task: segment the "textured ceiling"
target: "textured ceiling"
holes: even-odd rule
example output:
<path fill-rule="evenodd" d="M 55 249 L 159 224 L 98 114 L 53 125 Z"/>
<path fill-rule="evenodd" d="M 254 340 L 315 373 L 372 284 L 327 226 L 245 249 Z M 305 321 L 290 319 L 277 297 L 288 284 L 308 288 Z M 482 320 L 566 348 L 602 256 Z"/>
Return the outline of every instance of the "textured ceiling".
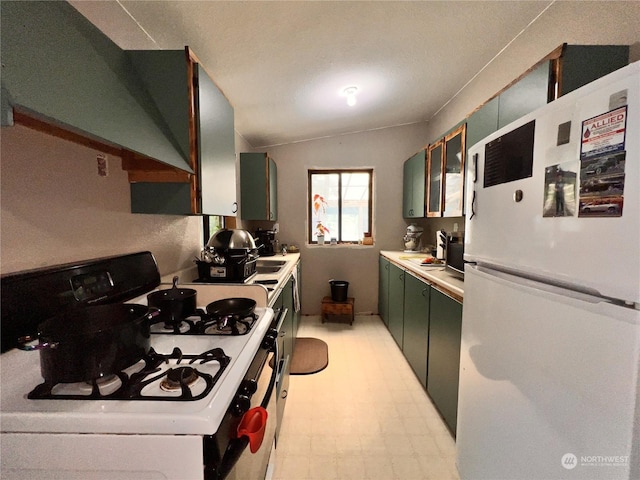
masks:
<path fill-rule="evenodd" d="M 69 2 L 123 49 L 182 49 L 186 44 L 192 48 L 211 77 L 223 91 L 235 109 L 236 129 L 254 148 L 430 120 L 440 109 L 552 2 L 548 1 L 335 1 L 254 2 L 250 1 L 74 1 Z M 356 106 L 348 107 L 340 91 L 349 84 L 359 87 Z"/>

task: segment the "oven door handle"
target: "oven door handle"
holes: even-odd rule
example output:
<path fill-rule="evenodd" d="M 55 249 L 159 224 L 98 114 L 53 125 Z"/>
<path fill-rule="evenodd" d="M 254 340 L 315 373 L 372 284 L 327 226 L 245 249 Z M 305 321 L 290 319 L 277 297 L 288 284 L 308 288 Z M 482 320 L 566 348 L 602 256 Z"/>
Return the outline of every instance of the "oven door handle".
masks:
<path fill-rule="evenodd" d="M 231 439 L 225 451 L 217 472 L 216 480 L 222 480 L 226 478 L 250 443 L 249 436 L 243 435 L 235 439 Z M 268 387 L 260 404 L 261 408 L 266 410 L 275 388 L 278 374 L 278 351 L 277 332 L 275 337 L 272 335 L 266 335 L 265 340 L 273 341 L 273 345 L 267 350 L 273 354 L 273 365 Z M 260 371 L 265 368 L 268 362 L 269 355 L 267 355 L 264 363 Z M 270 419 L 266 418 L 264 424 L 269 421 L 276 421 L 275 417 Z M 286 316 L 286 309 L 282 313 Z"/>

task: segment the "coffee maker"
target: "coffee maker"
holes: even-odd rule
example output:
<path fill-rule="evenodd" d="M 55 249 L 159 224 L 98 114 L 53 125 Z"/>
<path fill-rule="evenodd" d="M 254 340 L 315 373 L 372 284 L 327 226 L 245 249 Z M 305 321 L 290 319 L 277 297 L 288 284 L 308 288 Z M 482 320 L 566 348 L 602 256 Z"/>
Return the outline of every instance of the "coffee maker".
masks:
<path fill-rule="evenodd" d="M 258 249 L 259 256 L 272 256 L 276 254 L 277 248 L 277 242 L 275 238 L 276 232 L 273 230 L 263 230 L 259 228 L 255 233 L 256 245 Z"/>

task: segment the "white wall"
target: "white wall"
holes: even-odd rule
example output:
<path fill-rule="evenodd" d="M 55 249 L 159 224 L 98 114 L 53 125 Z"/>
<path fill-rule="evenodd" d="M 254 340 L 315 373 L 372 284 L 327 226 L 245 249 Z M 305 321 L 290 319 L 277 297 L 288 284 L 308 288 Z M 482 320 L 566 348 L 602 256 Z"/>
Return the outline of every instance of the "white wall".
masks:
<path fill-rule="evenodd" d="M 302 297 L 303 313 L 319 313 L 322 297 L 330 294 L 329 279 L 349 280 L 349 296 L 355 297 L 356 312 L 377 312 L 378 253 L 381 249 L 398 250 L 403 247 L 402 239 L 407 225 L 402 217 L 402 162 L 425 145 L 425 124 L 411 125 L 269 148 L 269 152 L 278 165 L 278 219 L 280 227 L 278 238 L 281 243 L 295 244 L 301 248 L 302 268 Z M 307 170 L 315 168 L 353 168 L 370 167 L 374 168 L 374 246 L 309 246 L 306 239 L 307 205 Z"/>
<path fill-rule="evenodd" d="M 201 218 L 194 216 L 130 214 L 130 194 L 126 171 L 121 170 L 121 158 L 108 156 L 108 177 L 98 177 L 96 156 L 100 152 L 20 126 L 14 126 L 1 129 L 1 178 L 0 271 L 4 273 L 105 256 L 148 250 L 155 254 L 162 276 L 190 266 L 194 254 L 200 250 L 202 233 Z"/>

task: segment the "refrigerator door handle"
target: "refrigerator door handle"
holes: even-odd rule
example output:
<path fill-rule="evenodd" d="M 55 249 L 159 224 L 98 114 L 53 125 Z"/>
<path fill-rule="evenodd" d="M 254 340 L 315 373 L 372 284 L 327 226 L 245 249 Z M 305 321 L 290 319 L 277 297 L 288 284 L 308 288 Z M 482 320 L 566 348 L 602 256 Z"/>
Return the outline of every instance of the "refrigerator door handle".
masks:
<path fill-rule="evenodd" d="M 524 276 L 518 274 L 518 272 L 507 271 L 497 266 L 467 264 L 470 269 L 474 269 L 480 274 L 495 278 L 499 281 L 509 283 L 522 288 L 537 290 L 543 295 L 551 294 L 555 296 L 566 298 L 570 302 L 578 301 L 583 303 L 583 305 L 590 304 L 594 306 L 600 306 L 607 305 L 617 309 L 617 307 L 622 307 L 626 309 L 634 310 L 634 305 L 630 305 L 618 300 L 599 295 L 598 292 L 580 288 L 560 282 L 553 283 L 544 279 Z"/>
<path fill-rule="evenodd" d="M 473 219 L 476 213 L 475 211 L 476 193 L 475 189 L 474 188 L 471 203 L 471 214 L 469 218 L 469 220 Z"/>
<path fill-rule="evenodd" d="M 473 156 L 473 166 L 474 174 L 473 183 L 477 183 L 478 173 L 478 160 L 479 156 L 476 152 Z"/>

